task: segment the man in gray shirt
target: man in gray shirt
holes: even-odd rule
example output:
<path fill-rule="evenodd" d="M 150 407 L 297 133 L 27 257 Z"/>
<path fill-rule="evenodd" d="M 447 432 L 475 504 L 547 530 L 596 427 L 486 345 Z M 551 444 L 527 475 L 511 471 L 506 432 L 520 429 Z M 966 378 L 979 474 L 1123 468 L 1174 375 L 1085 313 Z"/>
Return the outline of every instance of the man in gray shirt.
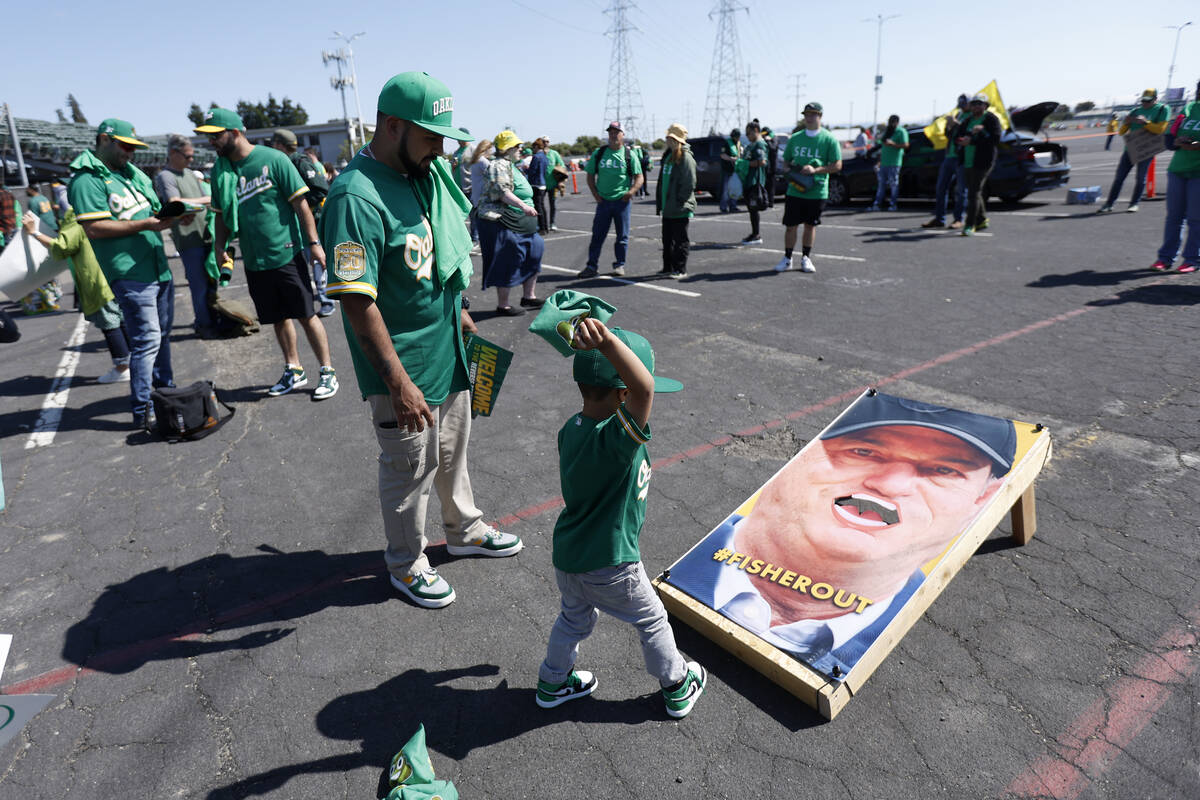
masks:
<path fill-rule="evenodd" d="M 214 334 L 213 319 L 209 309 L 210 294 L 216 291 L 206 272 L 206 262 L 211 244 L 207 239 L 206 215 L 197 213 L 187 224 L 174 223 L 171 227 L 172 239 L 183 263 L 186 278 L 191 295 L 195 329 L 199 336 L 208 337 Z M 164 204 L 174 200 L 207 207 L 211 201 L 210 192 L 190 168 L 194 153 L 193 145 L 185 136 L 171 133 L 168 137 L 168 165 L 154 177 L 154 189 Z"/>

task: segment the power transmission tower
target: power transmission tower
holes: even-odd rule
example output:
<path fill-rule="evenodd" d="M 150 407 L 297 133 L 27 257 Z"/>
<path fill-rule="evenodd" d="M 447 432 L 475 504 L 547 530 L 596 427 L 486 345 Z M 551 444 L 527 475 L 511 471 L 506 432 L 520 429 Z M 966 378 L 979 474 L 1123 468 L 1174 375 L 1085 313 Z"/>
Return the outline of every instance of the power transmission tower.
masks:
<path fill-rule="evenodd" d="M 797 124 L 800 120 L 800 108 L 799 101 L 802 91 L 805 86 L 801 81 L 806 77 L 806 73 L 800 73 L 787 76 L 795 81 L 793 93 L 795 105 L 795 118 L 792 124 Z"/>
<path fill-rule="evenodd" d="M 613 38 L 605 112 L 606 122 L 616 120 L 622 123 L 627 139 L 631 141 L 635 138 L 636 127 L 643 113 L 642 99 L 633 65 L 632 53 L 628 38 L 629 31 L 638 29 L 628 21 L 627 12 L 636 6 L 628 0 L 613 0 L 611 7 L 602 12 L 612 15 L 613 22 L 606 34 Z"/>
<path fill-rule="evenodd" d="M 717 15 L 718 28 L 713 53 L 703 127 L 709 134 L 715 134 L 720 129 L 726 131 L 740 123 L 744 113 L 737 85 L 744 75 L 741 65 L 740 47 L 738 43 L 735 16 L 738 10 L 750 10 L 745 6 L 736 4 L 736 0 L 718 0 L 718 7 L 708 14 L 710 19 Z"/>

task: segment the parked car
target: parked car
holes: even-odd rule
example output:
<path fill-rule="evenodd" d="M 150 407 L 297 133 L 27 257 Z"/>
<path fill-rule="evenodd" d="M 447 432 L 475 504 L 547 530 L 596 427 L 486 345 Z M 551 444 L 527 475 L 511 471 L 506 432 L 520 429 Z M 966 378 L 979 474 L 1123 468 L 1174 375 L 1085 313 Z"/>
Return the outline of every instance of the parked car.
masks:
<path fill-rule="evenodd" d="M 722 175 L 720 154 L 724 151 L 725 136 L 705 136 L 687 139 L 697 166 L 697 193 L 705 193 L 714 198 L 719 198 L 722 186 Z M 768 182 L 773 181 L 776 195 L 782 195 L 786 189 L 786 182 L 777 168 L 778 156 L 782 153 L 788 138 L 786 134 L 775 134 L 775 138 L 768 143 Z"/>
<path fill-rule="evenodd" d="M 1016 202 L 1034 192 L 1054 189 L 1068 184 L 1070 168 L 1065 145 L 1035 138 L 1045 118 L 1058 107 L 1057 103 L 1045 102 L 1011 113 L 1013 129 L 1005 132 L 998 151 L 996 164 L 985 186 L 986 193 L 1007 202 Z M 933 198 L 935 193 L 938 172 L 945 155 L 945 149 L 935 150 L 920 125 L 907 128 L 910 138 L 910 145 L 901 168 L 899 193 L 901 198 Z M 874 197 L 877 185 L 876 170 L 877 154 L 854 158 L 852 149 L 849 158 L 844 158 L 842 173 L 831 176 L 829 184 L 829 205 L 842 205 L 857 197 Z"/>

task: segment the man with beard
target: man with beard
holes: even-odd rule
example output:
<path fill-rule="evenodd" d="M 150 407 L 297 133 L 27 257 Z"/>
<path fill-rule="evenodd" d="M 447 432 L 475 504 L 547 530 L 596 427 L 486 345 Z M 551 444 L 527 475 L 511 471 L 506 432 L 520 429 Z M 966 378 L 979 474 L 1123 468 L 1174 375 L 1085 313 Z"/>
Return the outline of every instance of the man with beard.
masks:
<path fill-rule="evenodd" d="M 1012 422 L 876 393 L 864 396 L 768 481 L 747 516 L 733 515 L 670 568 L 670 582 L 778 648 L 835 677 L 844 677 L 924 581 L 922 566 L 941 554 L 993 497 L 1013 463 L 1017 438 Z"/>
<path fill-rule="evenodd" d="M 207 136 L 219 158 L 213 170 L 212 207 L 216 215 L 214 251 L 222 254 L 235 233 L 241 244 L 247 282 L 260 322 L 273 325 L 286 364 L 280 380 L 267 390 L 270 396 L 282 395 L 307 384 L 307 375 L 300 363 L 293 319 L 298 320 L 320 364 L 320 377 L 312 399 L 324 400 L 337 394 L 338 386 L 323 325 L 314 313 L 312 288 L 303 249 L 310 247 L 314 262 L 324 268 L 325 254 L 318 240 L 313 216 L 303 195 L 310 191 L 285 153 L 271 147 L 251 144 L 245 137 L 243 121 L 235 112 L 215 107 L 206 111 L 203 124 L 194 130 Z"/>
<path fill-rule="evenodd" d="M 471 241 L 463 222 L 471 206 L 455 182 L 442 155 L 444 137 L 471 142 L 470 134 L 452 125 L 453 97 L 446 86 L 424 72 L 407 72 L 389 79 L 379 95 L 375 135 L 333 182 L 322 214 L 321 237 L 332 253 L 328 293 L 342 302 L 345 329 L 361 393 L 370 406 L 374 430 L 380 447 L 378 483 L 387 547 L 384 557 L 392 585 L 420 607 L 441 608 L 455 601 L 456 593 L 426 558 L 425 516 L 431 488 L 437 488 L 449 554 L 509 557 L 522 550 L 521 539 L 488 526 L 474 501 L 467 465 L 471 405 L 463 333 L 476 331 L 461 295 L 471 278 Z"/>
<path fill-rule="evenodd" d="M 172 220 L 153 216 L 160 206 L 150 178 L 129 161 L 136 150 L 149 146 L 139 140 L 131 123 L 117 119 L 106 119 L 98 127 L 94 150 L 85 151 L 70 164 L 73 176 L 68 189 L 69 203 L 73 207 L 123 315 L 131 347 L 130 386 L 134 427 L 151 429 L 154 419 L 150 401 L 151 387 L 174 386 L 170 349 L 170 334 L 174 309 L 174 289 L 160 231 L 170 227 Z"/>

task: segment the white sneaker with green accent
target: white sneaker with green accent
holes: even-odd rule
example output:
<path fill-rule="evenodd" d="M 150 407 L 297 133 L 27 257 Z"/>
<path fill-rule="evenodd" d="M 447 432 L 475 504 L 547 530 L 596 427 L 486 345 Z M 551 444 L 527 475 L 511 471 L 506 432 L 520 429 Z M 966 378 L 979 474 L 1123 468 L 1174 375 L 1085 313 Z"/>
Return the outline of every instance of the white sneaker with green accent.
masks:
<path fill-rule="evenodd" d="M 514 555 L 521 551 L 523 544 L 519 537 L 512 534 L 502 532 L 486 525 L 481 541 L 459 545 L 454 545 L 447 542 L 447 552 L 453 555 L 480 555 L 492 557 L 506 557 Z"/>
<path fill-rule="evenodd" d="M 290 392 L 307 384 L 307 378 L 306 373 L 301 367 L 293 367 L 289 365 L 285 369 L 281 377 L 277 383 L 268 389 L 268 395 L 273 396 L 279 396 Z"/>
<path fill-rule="evenodd" d="M 330 398 L 337 393 L 339 386 L 335 371 L 332 367 L 321 367 L 319 382 L 313 393 L 313 399 L 318 401 Z"/>
<path fill-rule="evenodd" d="M 427 608 L 440 608 L 451 604 L 456 598 L 455 592 L 446 580 L 439 575 L 435 568 L 429 567 L 420 573 L 399 578 L 393 574 L 390 578 L 391 584 L 418 605 Z"/>

